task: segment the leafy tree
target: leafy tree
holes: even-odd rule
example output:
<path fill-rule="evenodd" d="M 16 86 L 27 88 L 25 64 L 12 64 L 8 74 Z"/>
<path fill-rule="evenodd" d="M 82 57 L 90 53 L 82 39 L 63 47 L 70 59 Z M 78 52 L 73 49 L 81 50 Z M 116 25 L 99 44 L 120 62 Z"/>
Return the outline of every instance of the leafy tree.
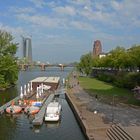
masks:
<path fill-rule="evenodd" d="M 138 67 L 139 69 L 139 73 L 140 71 L 140 45 L 136 45 L 132 47 L 128 50 L 129 55 L 131 59 L 131 66 L 134 67 Z"/>
<path fill-rule="evenodd" d="M 92 57 L 91 53 L 87 53 L 89 54 L 82 55 L 80 59 L 80 63 L 77 65 L 77 69 L 82 73 L 88 75 L 91 73 L 92 69 Z"/>
<path fill-rule="evenodd" d="M 0 81 L 1 79 L 0 85 L 1 89 L 2 87 L 6 87 L 10 85 L 15 83 L 17 81 L 18 77 L 18 67 L 16 61 L 17 60 L 15 56 L 15 54 L 17 50 L 17 45 L 18 45 L 17 43 L 13 43 L 13 39 L 12 35 L 5 31 L 1 30 L 0 31 Z"/>

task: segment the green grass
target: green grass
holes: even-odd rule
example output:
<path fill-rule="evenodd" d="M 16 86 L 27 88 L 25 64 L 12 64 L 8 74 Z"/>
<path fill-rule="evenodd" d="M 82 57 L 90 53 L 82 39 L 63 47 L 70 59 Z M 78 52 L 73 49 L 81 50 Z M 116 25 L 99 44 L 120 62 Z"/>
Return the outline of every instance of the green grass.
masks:
<path fill-rule="evenodd" d="M 83 77 L 79 77 L 79 80 L 80 84 L 90 95 L 95 96 L 96 93 L 100 99 L 101 98 L 104 101 L 110 103 L 112 100 L 113 96 L 115 97 L 115 101 L 118 102 L 125 103 L 129 104 L 138 105 L 140 106 L 140 100 L 135 99 L 135 98 L 132 92 L 126 89 L 120 88 L 117 87 L 112 85 L 98 80 L 94 78 Z"/>

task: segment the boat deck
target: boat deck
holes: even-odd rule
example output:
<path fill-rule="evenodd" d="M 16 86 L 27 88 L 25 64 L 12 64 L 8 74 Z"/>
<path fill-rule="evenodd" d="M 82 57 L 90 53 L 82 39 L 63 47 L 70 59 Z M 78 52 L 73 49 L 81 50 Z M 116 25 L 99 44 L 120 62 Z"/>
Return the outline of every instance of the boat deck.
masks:
<path fill-rule="evenodd" d="M 14 101 L 14 103 L 18 101 L 19 99 L 20 101 L 20 96 L 18 96 L 8 102 L 2 106 L 0 108 L 0 114 L 3 114 L 5 111 L 7 107 L 9 107 Z M 29 95 L 28 93 L 26 99 L 28 99 L 28 100 L 32 98 L 33 98 L 33 97 L 35 93 L 31 92 Z M 23 106 L 22 108 L 24 108 Z"/>
<path fill-rule="evenodd" d="M 13 103 L 11 102 L 15 102 L 19 100 L 20 98 L 20 96 L 17 96 L 17 97 L 8 102 L 2 106 L 0 108 L 0 114 L 3 114 L 7 107 L 8 107 Z"/>
<path fill-rule="evenodd" d="M 33 125 L 42 125 L 45 113 L 47 105 L 53 100 L 54 96 L 54 94 L 50 94 L 48 98 L 47 99 L 38 113 L 38 114 L 35 115 L 35 119 L 32 121 Z"/>

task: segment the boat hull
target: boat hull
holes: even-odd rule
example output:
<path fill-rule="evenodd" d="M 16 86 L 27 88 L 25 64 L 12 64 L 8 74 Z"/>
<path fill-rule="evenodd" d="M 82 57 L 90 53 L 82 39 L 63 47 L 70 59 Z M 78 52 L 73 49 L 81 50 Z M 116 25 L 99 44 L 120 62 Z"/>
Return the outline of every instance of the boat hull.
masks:
<path fill-rule="evenodd" d="M 37 113 L 38 113 L 40 108 L 35 106 L 27 106 L 24 111 L 26 113 L 29 115 L 33 115 Z"/>
<path fill-rule="evenodd" d="M 59 121 L 60 120 L 60 116 L 59 115 L 55 116 L 53 115 L 49 115 L 51 116 L 45 116 L 45 121 L 48 121 L 53 122 L 51 121 L 55 122 L 53 121 Z"/>
<path fill-rule="evenodd" d="M 12 105 L 8 107 L 7 106 L 6 112 L 10 114 L 16 114 L 21 112 L 22 110 L 22 108 L 20 106 Z"/>

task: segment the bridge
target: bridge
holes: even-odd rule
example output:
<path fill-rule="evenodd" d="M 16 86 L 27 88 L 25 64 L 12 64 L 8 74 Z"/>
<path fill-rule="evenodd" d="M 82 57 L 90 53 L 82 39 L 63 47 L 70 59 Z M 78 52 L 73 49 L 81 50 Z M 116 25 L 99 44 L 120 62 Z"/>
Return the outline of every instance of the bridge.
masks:
<path fill-rule="evenodd" d="M 29 69 L 29 68 L 40 67 L 41 72 L 42 71 L 45 71 L 46 69 L 46 67 L 59 67 L 61 71 L 64 71 L 64 68 L 67 67 L 73 67 L 73 65 L 67 64 L 49 64 L 42 63 L 38 64 L 18 64 L 19 68 L 21 71 L 25 71 Z"/>

